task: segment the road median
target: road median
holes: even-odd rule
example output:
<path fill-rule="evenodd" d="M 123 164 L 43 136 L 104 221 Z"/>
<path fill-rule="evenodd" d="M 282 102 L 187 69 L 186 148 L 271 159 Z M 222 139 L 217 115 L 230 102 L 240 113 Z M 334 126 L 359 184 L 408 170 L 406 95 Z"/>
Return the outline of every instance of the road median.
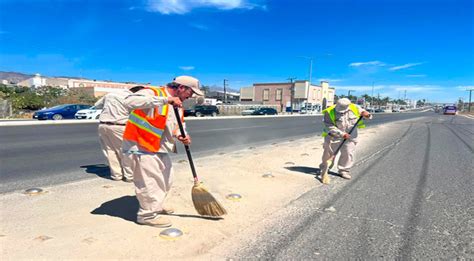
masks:
<path fill-rule="evenodd" d="M 206 258 L 210 250 L 223 243 L 231 241 L 235 236 L 252 226 L 257 224 L 311 189 L 318 189 L 329 191 L 331 187 L 323 186 L 315 177 L 322 152 L 322 139 L 314 134 L 297 140 L 284 140 L 263 146 L 249 148 L 230 153 L 218 152 L 214 155 L 200 158 L 195 161 L 198 174 L 212 193 L 227 209 L 229 214 L 222 219 L 216 220 L 202 218 L 195 212 L 191 199 L 192 179 L 188 163 L 182 159 L 175 162 L 175 182 L 167 203 L 177 211 L 169 217 L 173 223 L 173 227 L 183 231 L 183 236 L 174 241 L 165 240 L 158 235 L 163 229 L 139 225 L 134 222 L 138 205 L 132 184 L 98 178 L 45 188 L 45 193 L 32 196 L 26 195 L 19 191 L 1 196 L 3 207 L 0 240 L 3 260 L 34 259 L 186 259 Z M 230 200 L 225 197 L 230 194 L 239 194 L 243 197 L 238 201 Z M 334 186 L 341 186 L 347 182 L 334 177 Z M 360 138 L 363 143 L 371 133 L 363 131 Z"/>

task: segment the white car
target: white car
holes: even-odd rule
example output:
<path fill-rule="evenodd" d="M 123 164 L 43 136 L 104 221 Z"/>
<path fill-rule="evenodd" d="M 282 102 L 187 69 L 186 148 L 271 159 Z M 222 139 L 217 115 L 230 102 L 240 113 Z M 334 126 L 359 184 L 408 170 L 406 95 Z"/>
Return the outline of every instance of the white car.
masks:
<path fill-rule="evenodd" d="M 75 115 L 75 119 L 98 119 L 102 111 L 101 109 L 96 109 L 94 106 L 88 109 L 79 110 Z"/>
<path fill-rule="evenodd" d="M 252 113 L 256 110 L 258 109 L 256 108 L 248 108 L 250 109 L 243 110 L 241 113 L 242 116 L 251 115 L 252 115 Z"/>

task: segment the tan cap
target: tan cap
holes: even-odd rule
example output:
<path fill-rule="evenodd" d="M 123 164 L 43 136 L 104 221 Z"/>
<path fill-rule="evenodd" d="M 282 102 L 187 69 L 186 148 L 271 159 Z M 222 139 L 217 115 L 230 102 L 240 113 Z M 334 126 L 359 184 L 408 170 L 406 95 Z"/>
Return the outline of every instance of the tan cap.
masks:
<path fill-rule="evenodd" d="M 346 111 L 351 103 L 352 102 L 348 99 L 346 98 L 342 98 L 338 100 L 335 108 L 337 112 L 342 112 Z"/>
<path fill-rule="evenodd" d="M 205 94 L 200 89 L 200 85 L 199 80 L 193 77 L 189 76 L 179 76 L 173 79 L 173 83 L 175 83 L 186 86 L 192 89 L 195 94 L 199 96 L 203 96 Z"/>

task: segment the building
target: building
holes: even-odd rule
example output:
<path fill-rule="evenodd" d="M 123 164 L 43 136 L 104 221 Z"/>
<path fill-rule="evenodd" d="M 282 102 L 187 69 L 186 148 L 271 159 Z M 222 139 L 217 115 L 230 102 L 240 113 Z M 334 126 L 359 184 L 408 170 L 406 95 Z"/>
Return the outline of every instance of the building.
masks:
<path fill-rule="evenodd" d="M 220 90 L 211 90 L 205 93 L 206 98 L 211 98 L 216 99 L 223 102 L 225 101 L 224 95 L 224 91 Z M 227 97 L 227 101 L 228 103 L 232 103 L 236 102 L 240 100 L 240 93 L 236 92 L 234 92 L 226 91 L 225 96 Z"/>
<path fill-rule="evenodd" d="M 17 86 L 23 86 L 33 88 L 37 88 L 43 86 L 48 86 L 57 87 L 65 89 L 76 88 L 82 88 L 88 93 L 96 97 L 100 97 L 108 93 L 112 92 L 116 92 L 124 89 L 128 89 L 137 85 L 150 86 L 149 84 L 145 84 L 133 83 L 130 82 L 124 83 L 108 81 L 101 81 L 85 79 L 78 78 L 56 77 L 43 77 L 39 74 L 37 74 L 33 77 L 25 80 L 18 83 Z"/>
<path fill-rule="evenodd" d="M 293 83 L 286 82 L 284 83 L 256 83 L 251 87 L 247 87 L 241 88 L 241 92 L 240 97 L 241 101 L 251 101 L 256 103 L 260 103 L 264 105 L 271 105 L 279 107 L 280 111 L 298 111 L 307 105 L 309 105 L 319 111 L 324 107 L 330 106 L 334 104 L 334 99 L 335 89 L 330 87 L 328 82 L 322 81 L 320 86 L 311 84 L 307 81 L 297 81 Z"/>
<path fill-rule="evenodd" d="M 146 86 L 150 86 L 149 84 L 129 83 L 124 83 L 108 81 L 101 81 L 82 79 L 68 79 L 68 88 L 82 88 L 93 89 L 93 95 L 96 97 L 100 97 L 108 93 L 116 92 L 120 91 L 124 89 L 128 89 L 138 85 Z"/>
<path fill-rule="evenodd" d="M 21 86 L 26 87 L 35 88 L 48 85 L 46 83 L 46 77 L 42 77 L 41 75 L 37 73 L 34 77 L 21 81 L 17 83 L 17 86 Z"/>

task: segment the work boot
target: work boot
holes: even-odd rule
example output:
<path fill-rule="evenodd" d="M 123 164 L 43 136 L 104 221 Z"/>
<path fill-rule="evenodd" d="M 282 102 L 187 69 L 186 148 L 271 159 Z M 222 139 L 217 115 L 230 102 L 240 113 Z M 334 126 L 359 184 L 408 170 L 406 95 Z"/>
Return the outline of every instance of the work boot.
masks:
<path fill-rule="evenodd" d="M 131 183 L 133 182 L 133 178 L 128 178 L 124 177 L 123 180 L 124 182 Z"/>
<path fill-rule="evenodd" d="M 137 219 L 137 223 L 142 225 L 146 225 L 163 228 L 168 227 L 170 227 L 172 224 L 170 220 L 168 218 L 161 216 L 157 213 L 154 213 L 148 216 L 138 216 Z"/>
<path fill-rule="evenodd" d="M 112 179 L 110 180 L 117 181 L 121 181 L 122 179 L 122 177 L 113 176 L 109 177 Z"/>
<path fill-rule="evenodd" d="M 171 207 L 163 207 L 162 210 L 157 212 L 159 214 L 172 214 L 174 213 L 174 209 Z"/>
<path fill-rule="evenodd" d="M 350 172 L 344 171 L 340 171 L 339 173 L 342 178 L 350 180 L 352 178 L 350 174 L 348 173 Z"/>

